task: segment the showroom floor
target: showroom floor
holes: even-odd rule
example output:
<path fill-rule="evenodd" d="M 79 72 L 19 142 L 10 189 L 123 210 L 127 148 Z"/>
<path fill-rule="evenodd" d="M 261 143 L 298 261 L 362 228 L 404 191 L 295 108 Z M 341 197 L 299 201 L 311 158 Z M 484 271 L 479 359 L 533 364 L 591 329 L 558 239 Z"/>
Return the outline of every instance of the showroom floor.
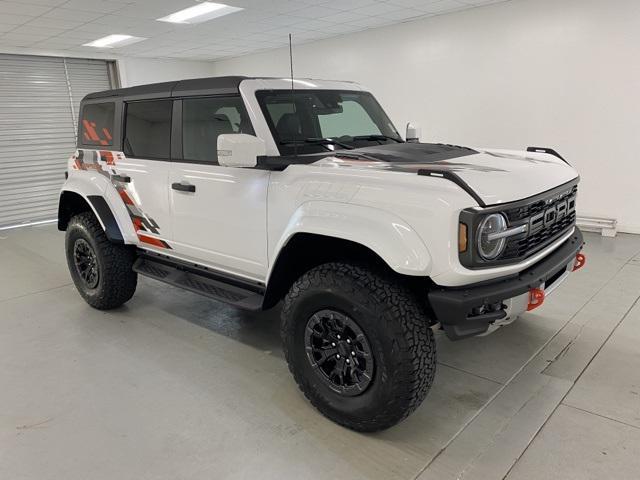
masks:
<path fill-rule="evenodd" d="M 285 365 L 278 339 L 278 313 L 249 314 L 144 278 L 135 297 L 125 307 L 107 313 L 88 308 L 70 283 L 63 254 L 63 235 L 50 225 L 0 232 L 0 478 L 23 479 L 287 479 L 424 479 L 637 478 L 640 465 L 640 236 L 619 235 L 615 240 L 587 234 L 587 266 L 563 285 L 544 307 L 487 337 L 452 343 L 438 333 L 439 369 L 435 385 L 420 410 L 399 426 L 380 434 L 362 435 L 338 427 L 319 415 L 299 393 Z"/>

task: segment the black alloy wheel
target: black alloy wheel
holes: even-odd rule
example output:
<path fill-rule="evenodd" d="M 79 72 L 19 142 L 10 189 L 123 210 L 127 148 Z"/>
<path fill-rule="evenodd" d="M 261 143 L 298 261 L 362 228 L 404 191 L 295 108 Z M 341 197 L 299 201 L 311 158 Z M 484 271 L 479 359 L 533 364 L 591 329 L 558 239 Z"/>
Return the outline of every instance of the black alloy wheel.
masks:
<path fill-rule="evenodd" d="M 320 378 L 334 392 L 346 396 L 356 396 L 364 392 L 372 381 L 374 374 L 374 359 L 369 341 L 363 331 L 351 317 L 334 310 L 324 309 L 315 313 L 309 318 L 305 331 L 305 348 L 309 362 Z"/>
<path fill-rule="evenodd" d="M 78 274 L 85 284 L 88 289 L 95 289 L 98 285 L 100 278 L 98 264 L 95 252 L 88 242 L 82 238 L 78 238 L 75 242 L 73 252 L 74 263 Z"/>

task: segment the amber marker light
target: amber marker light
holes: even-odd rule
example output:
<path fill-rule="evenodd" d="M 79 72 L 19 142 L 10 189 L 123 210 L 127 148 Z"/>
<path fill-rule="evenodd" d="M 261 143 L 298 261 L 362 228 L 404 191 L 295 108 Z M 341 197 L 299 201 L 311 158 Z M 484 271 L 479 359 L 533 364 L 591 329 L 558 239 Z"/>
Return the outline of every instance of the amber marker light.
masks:
<path fill-rule="evenodd" d="M 468 240 L 467 229 L 467 225 L 464 223 L 459 223 L 459 234 L 458 239 L 459 253 L 463 253 L 467 250 Z"/>

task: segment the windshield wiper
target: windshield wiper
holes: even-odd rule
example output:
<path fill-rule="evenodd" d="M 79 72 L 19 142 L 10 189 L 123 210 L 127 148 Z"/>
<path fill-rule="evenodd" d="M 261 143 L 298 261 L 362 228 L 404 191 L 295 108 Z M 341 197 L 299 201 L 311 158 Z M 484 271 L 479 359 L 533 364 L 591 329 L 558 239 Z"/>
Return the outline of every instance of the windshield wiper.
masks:
<path fill-rule="evenodd" d="M 303 140 L 285 140 L 278 142 L 283 145 L 299 143 L 303 143 L 314 144 L 326 147 L 330 145 L 336 145 L 341 147 L 345 149 L 352 149 L 356 147 L 341 142 L 330 138 L 306 138 Z"/>
<path fill-rule="evenodd" d="M 378 140 L 392 140 L 398 143 L 405 143 L 402 140 L 395 137 L 388 136 L 383 134 L 371 134 L 369 135 L 363 135 L 353 136 L 352 138 L 355 140 L 369 140 L 373 141 Z"/>

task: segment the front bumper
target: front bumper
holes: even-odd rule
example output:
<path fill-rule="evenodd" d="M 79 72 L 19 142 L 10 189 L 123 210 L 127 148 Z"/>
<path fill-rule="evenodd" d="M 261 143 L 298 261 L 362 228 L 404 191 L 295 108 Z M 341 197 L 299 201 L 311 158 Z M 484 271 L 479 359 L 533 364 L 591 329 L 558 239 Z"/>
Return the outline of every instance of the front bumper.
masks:
<path fill-rule="evenodd" d="M 493 323 L 504 319 L 507 315 L 504 302 L 527 293 L 533 289 L 543 286 L 551 287 L 552 283 L 560 279 L 574 261 L 584 243 L 581 231 L 576 227 L 572 235 L 566 241 L 550 254 L 531 267 L 516 275 L 507 278 L 460 287 L 448 288 L 436 287 L 427 294 L 436 318 L 450 339 L 455 340 L 485 333 Z"/>

